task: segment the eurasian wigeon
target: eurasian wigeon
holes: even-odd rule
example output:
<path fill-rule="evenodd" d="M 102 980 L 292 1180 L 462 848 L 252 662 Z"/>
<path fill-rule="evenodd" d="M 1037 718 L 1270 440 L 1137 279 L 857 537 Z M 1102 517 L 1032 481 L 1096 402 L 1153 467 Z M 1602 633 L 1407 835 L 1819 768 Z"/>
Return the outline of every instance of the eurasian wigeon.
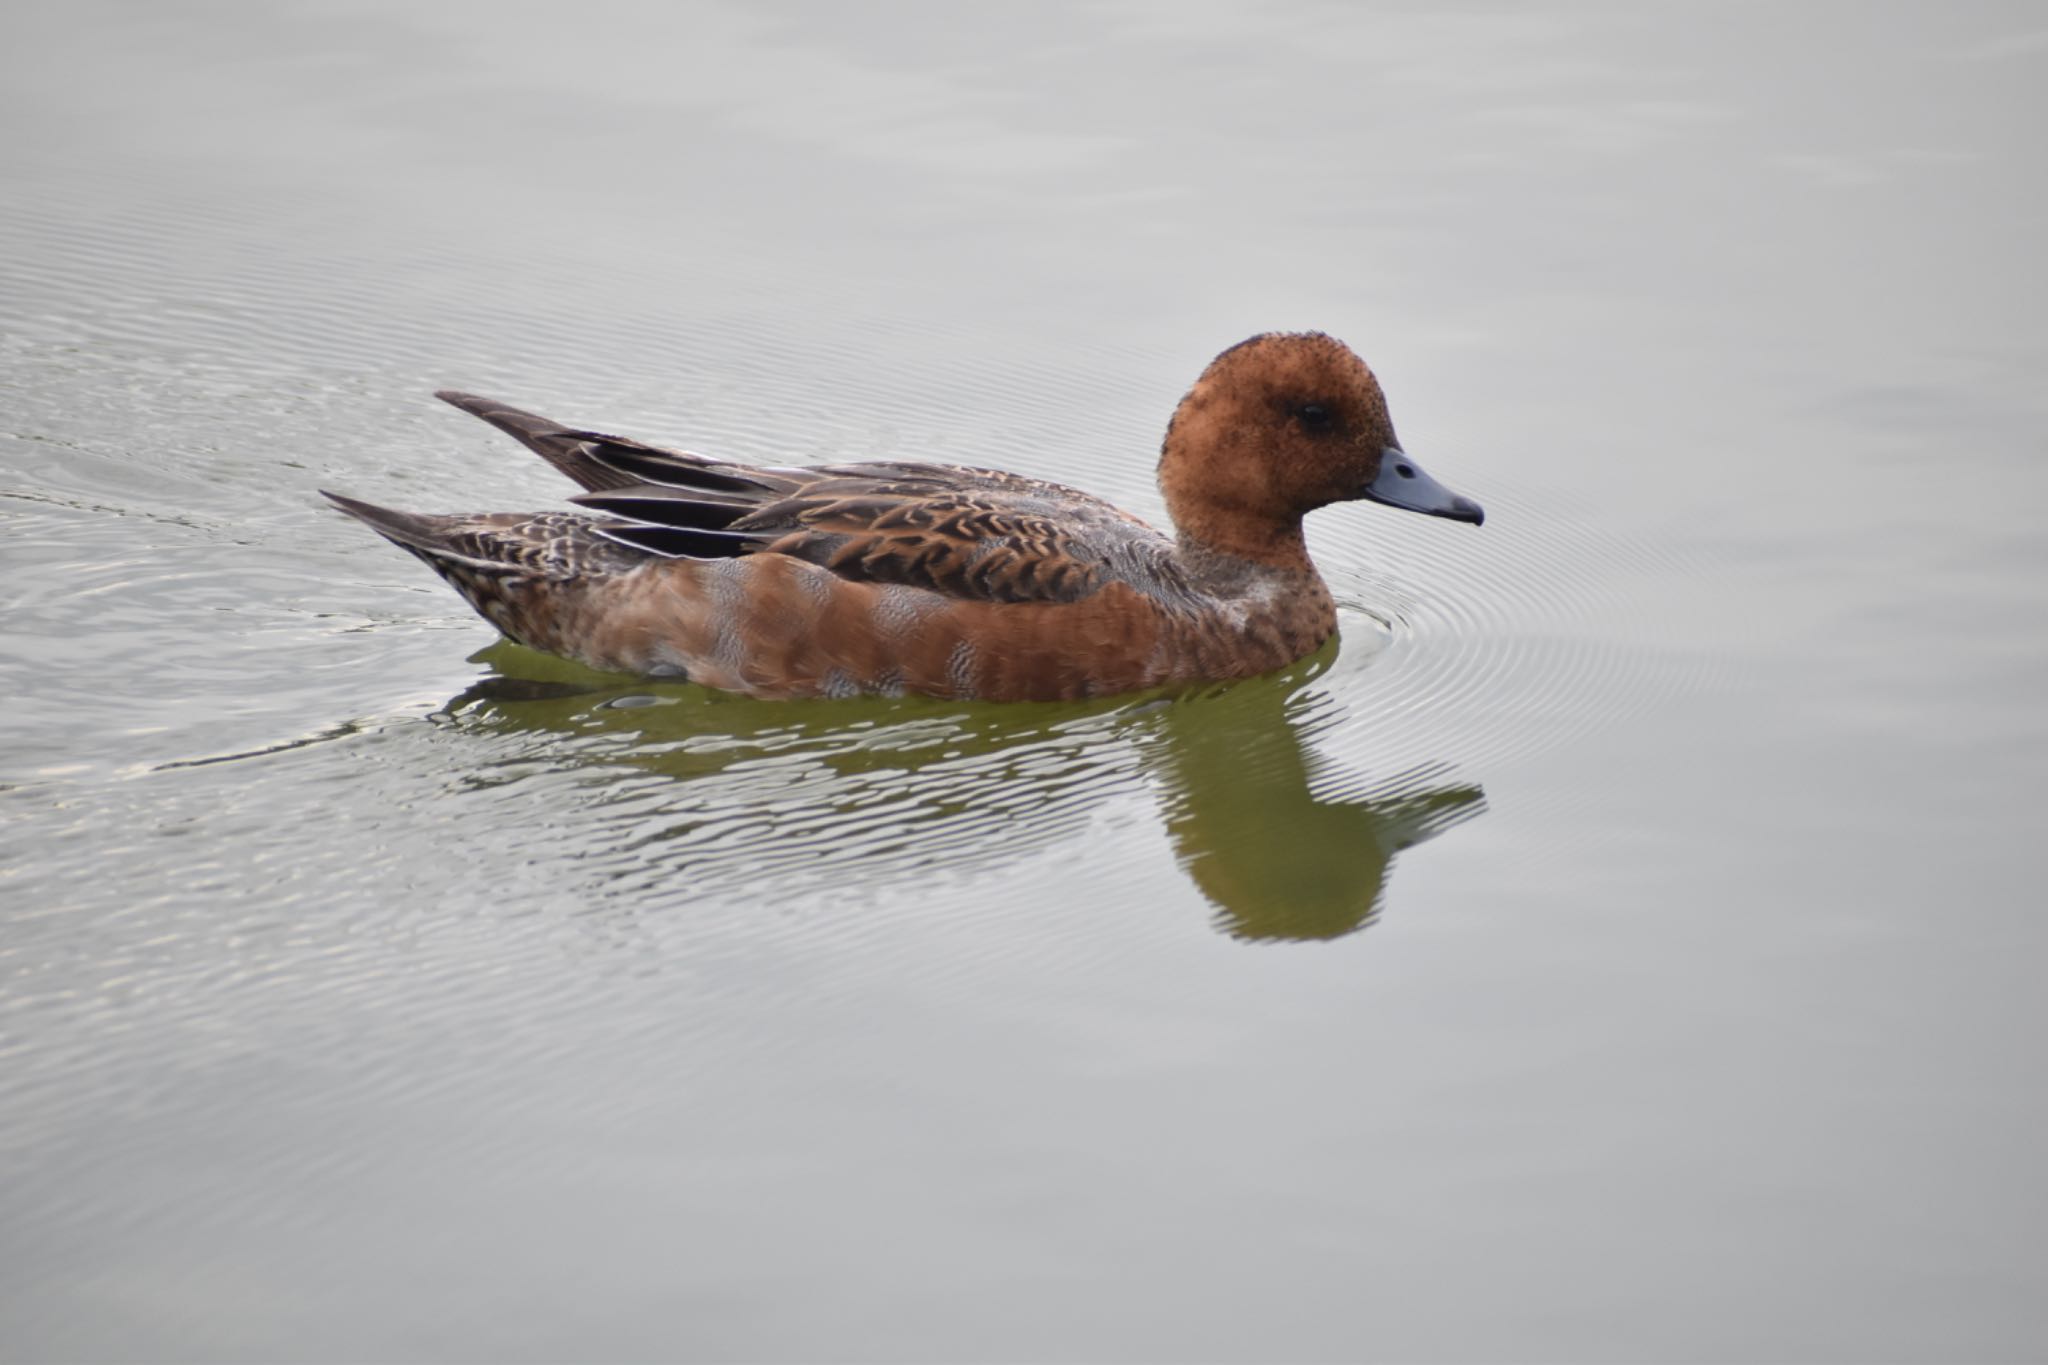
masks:
<path fill-rule="evenodd" d="M 326 493 L 336 505 L 433 567 L 508 638 L 606 671 L 679 679 L 768 699 L 910 693 L 987 701 L 1071 699 L 1265 674 L 1316 650 L 1337 628 L 1335 603 L 1305 550 L 1303 515 L 1354 498 L 1479 525 L 1481 506 L 1436 484 L 1400 448 L 1376 377 L 1346 345 L 1321 333 L 1257 335 L 1217 355 L 1179 404 L 1166 431 L 1156 474 L 1177 535 L 1169 537 L 1099 498 L 1057 484 L 986 469 L 892 462 L 772 469 L 729 462 L 573 428 L 464 392 L 437 396 L 513 435 L 588 491 L 569 500 L 595 513 L 413 515 Z"/>

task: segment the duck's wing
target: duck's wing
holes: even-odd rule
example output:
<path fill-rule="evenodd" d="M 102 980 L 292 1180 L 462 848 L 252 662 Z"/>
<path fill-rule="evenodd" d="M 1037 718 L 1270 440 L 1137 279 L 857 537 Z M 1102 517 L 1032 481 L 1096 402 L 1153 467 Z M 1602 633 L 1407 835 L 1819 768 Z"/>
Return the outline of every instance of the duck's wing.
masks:
<path fill-rule="evenodd" d="M 997 471 L 903 462 L 757 471 L 765 479 L 792 485 L 773 494 L 700 483 L 696 472 L 667 471 L 678 480 L 589 493 L 571 500 L 627 521 L 602 533 L 657 554 L 701 558 L 773 553 L 806 560 L 850 581 L 908 585 L 970 602 L 1068 602 L 1087 597 L 1112 580 L 1150 591 L 1179 584 L 1166 536 L 1102 500 L 1069 488 Z M 710 472 L 731 479 L 734 467 L 720 465 Z"/>
<path fill-rule="evenodd" d="M 744 465 L 565 426 L 495 401 L 452 391 L 437 396 L 511 434 L 589 491 L 570 500 L 615 519 L 592 527 L 615 542 L 662 557 L 708 559 L 775 553 L 812 562 L 849 581 L 910 585 L 971 602 L 1056 602 L 1080 600 L 1114 580 L 1154 593 L 1183 590 L 1167 537 L 1113 505 L 1072 488 L 993 470 L 894 461 L 790 469 Z"/>

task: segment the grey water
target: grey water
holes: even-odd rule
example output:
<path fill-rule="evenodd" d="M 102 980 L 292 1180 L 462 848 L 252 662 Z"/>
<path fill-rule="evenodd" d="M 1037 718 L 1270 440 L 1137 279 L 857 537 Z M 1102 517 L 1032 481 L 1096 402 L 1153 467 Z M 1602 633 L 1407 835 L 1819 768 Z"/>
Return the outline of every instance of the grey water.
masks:
<path fill-rule="evenodd" d="M 2048 699 L 2048 16 L 2032 5 L 1333 6 L 126 5 L 79 2 L 0 9 L 0 1356 L 10 1360 L 2018 1360 L 2048 1356 L 2043 850 Z M 747 461 L 921 459 L 998 466 L 1081 486 L 1159 520 L 1151 467 L 1167 414 L 1210 355 L 1255 331 L 1310 328 L 1344 337 L 1381 375 L 1406 449 L 1489 512 L 1479 530 L 1356 503 L 1315 514 L 1309 542 L 1341 605 L 1342 639 L 1284 674 L 1180 697 L 1014 707 L 889 700 L 771 704 L 591 673 L 507 644 L 421 566 L 321 505 L 318 486 L 422 511 L 546 509 L 570 492 L 542 462 L 429 396 L 459 386 L 585 425 Z"/>

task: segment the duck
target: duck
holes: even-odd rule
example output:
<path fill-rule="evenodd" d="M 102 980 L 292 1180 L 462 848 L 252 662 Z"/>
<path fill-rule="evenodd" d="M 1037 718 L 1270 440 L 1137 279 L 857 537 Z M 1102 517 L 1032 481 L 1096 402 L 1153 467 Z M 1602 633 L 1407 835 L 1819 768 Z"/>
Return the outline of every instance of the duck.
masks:
<path fill-rule="evenodd" d="M 913 694 L 961 701 L 1067 701 L 1248 678 L 1282 668 L 1320 649 L 1338 629 L 1336 605 L 1305 546 L 1304 516 L 1334 503 L 1358 500 L 1480 526 L 1483 508 L 1431 479 L 1400 445 L 1377 377 L 1346 344 L 1322 332 L 1260 333 L 1217 354 L 1177 405 L 1162 441 L 1156 475 L 1173 534 L 1075 488 L 997 469 L 885 460 L 801 467 L 753 466 L 567 426 L 493 400 L 453 390 L 435 396 L 514 437 L 582 488 L 571 511 L 433 514 L 398 511 L 321 489 L 333 505 L 428 564 L 508 639 L 601 671 L 689 682 L 765 700 Z"/>

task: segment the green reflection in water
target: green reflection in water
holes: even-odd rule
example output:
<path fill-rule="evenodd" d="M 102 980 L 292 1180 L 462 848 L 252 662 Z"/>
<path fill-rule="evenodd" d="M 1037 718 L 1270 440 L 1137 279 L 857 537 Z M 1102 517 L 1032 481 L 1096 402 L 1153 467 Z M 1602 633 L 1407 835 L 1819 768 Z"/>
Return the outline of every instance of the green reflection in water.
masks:
<path fill-rule="evenodd" d="M 1162 815 L 1184 869 L 1219 913 L 1220 928 L 1242 940 L 1297 940 L 1337 938 L 1363 927 L 1378 913 L 1395 854 L 1483 811 L 1485 795 L 1478 785 L 1449 782 L 1443 767 L 1421 767 L 1378 782 L 1349 782 L 1317 761 L 1306 739 L 1341 712 L 1330 694 L 1303 689 L 1304 679 L 1281 676 L 1171 706 L 1164 712 L 1159 764 Z"/>
<path fill-rule="evenodd" d="M 974 705 L 917 698 L 765 703 L 682 685 L 617 679 L 502 642 L 473 656 L 496 671 L 449 701 L 438 720 L 544 742 L 557 762 L 570 736 L 583 763 L 642 779 L 618 785 L 620 846 L 631 853 L 613 871 L 615 895 L 688 885 L 696 895 L 890 881 L 1009 861 L 1077 834 L 1117 795 L 1151 790 L 1180 864 L 1230 936 L 1247 941 L 1331 939 L 1359 930 L 1378 914 L 1395 854 L 1483 811 L 1484 791 L 1436 765 L 1369 780 L 1353 779 L 1316 758 L 1309 739 L 1344 722 L 1342 701 L 1313 683 L 1334 655 L 1334 645 L 1283 673 L 1226 687 L 1081 704 Z M 478 774 L 479 785 L 515 779 L 528 765 L 515 758 L 506 777 Z"/>

